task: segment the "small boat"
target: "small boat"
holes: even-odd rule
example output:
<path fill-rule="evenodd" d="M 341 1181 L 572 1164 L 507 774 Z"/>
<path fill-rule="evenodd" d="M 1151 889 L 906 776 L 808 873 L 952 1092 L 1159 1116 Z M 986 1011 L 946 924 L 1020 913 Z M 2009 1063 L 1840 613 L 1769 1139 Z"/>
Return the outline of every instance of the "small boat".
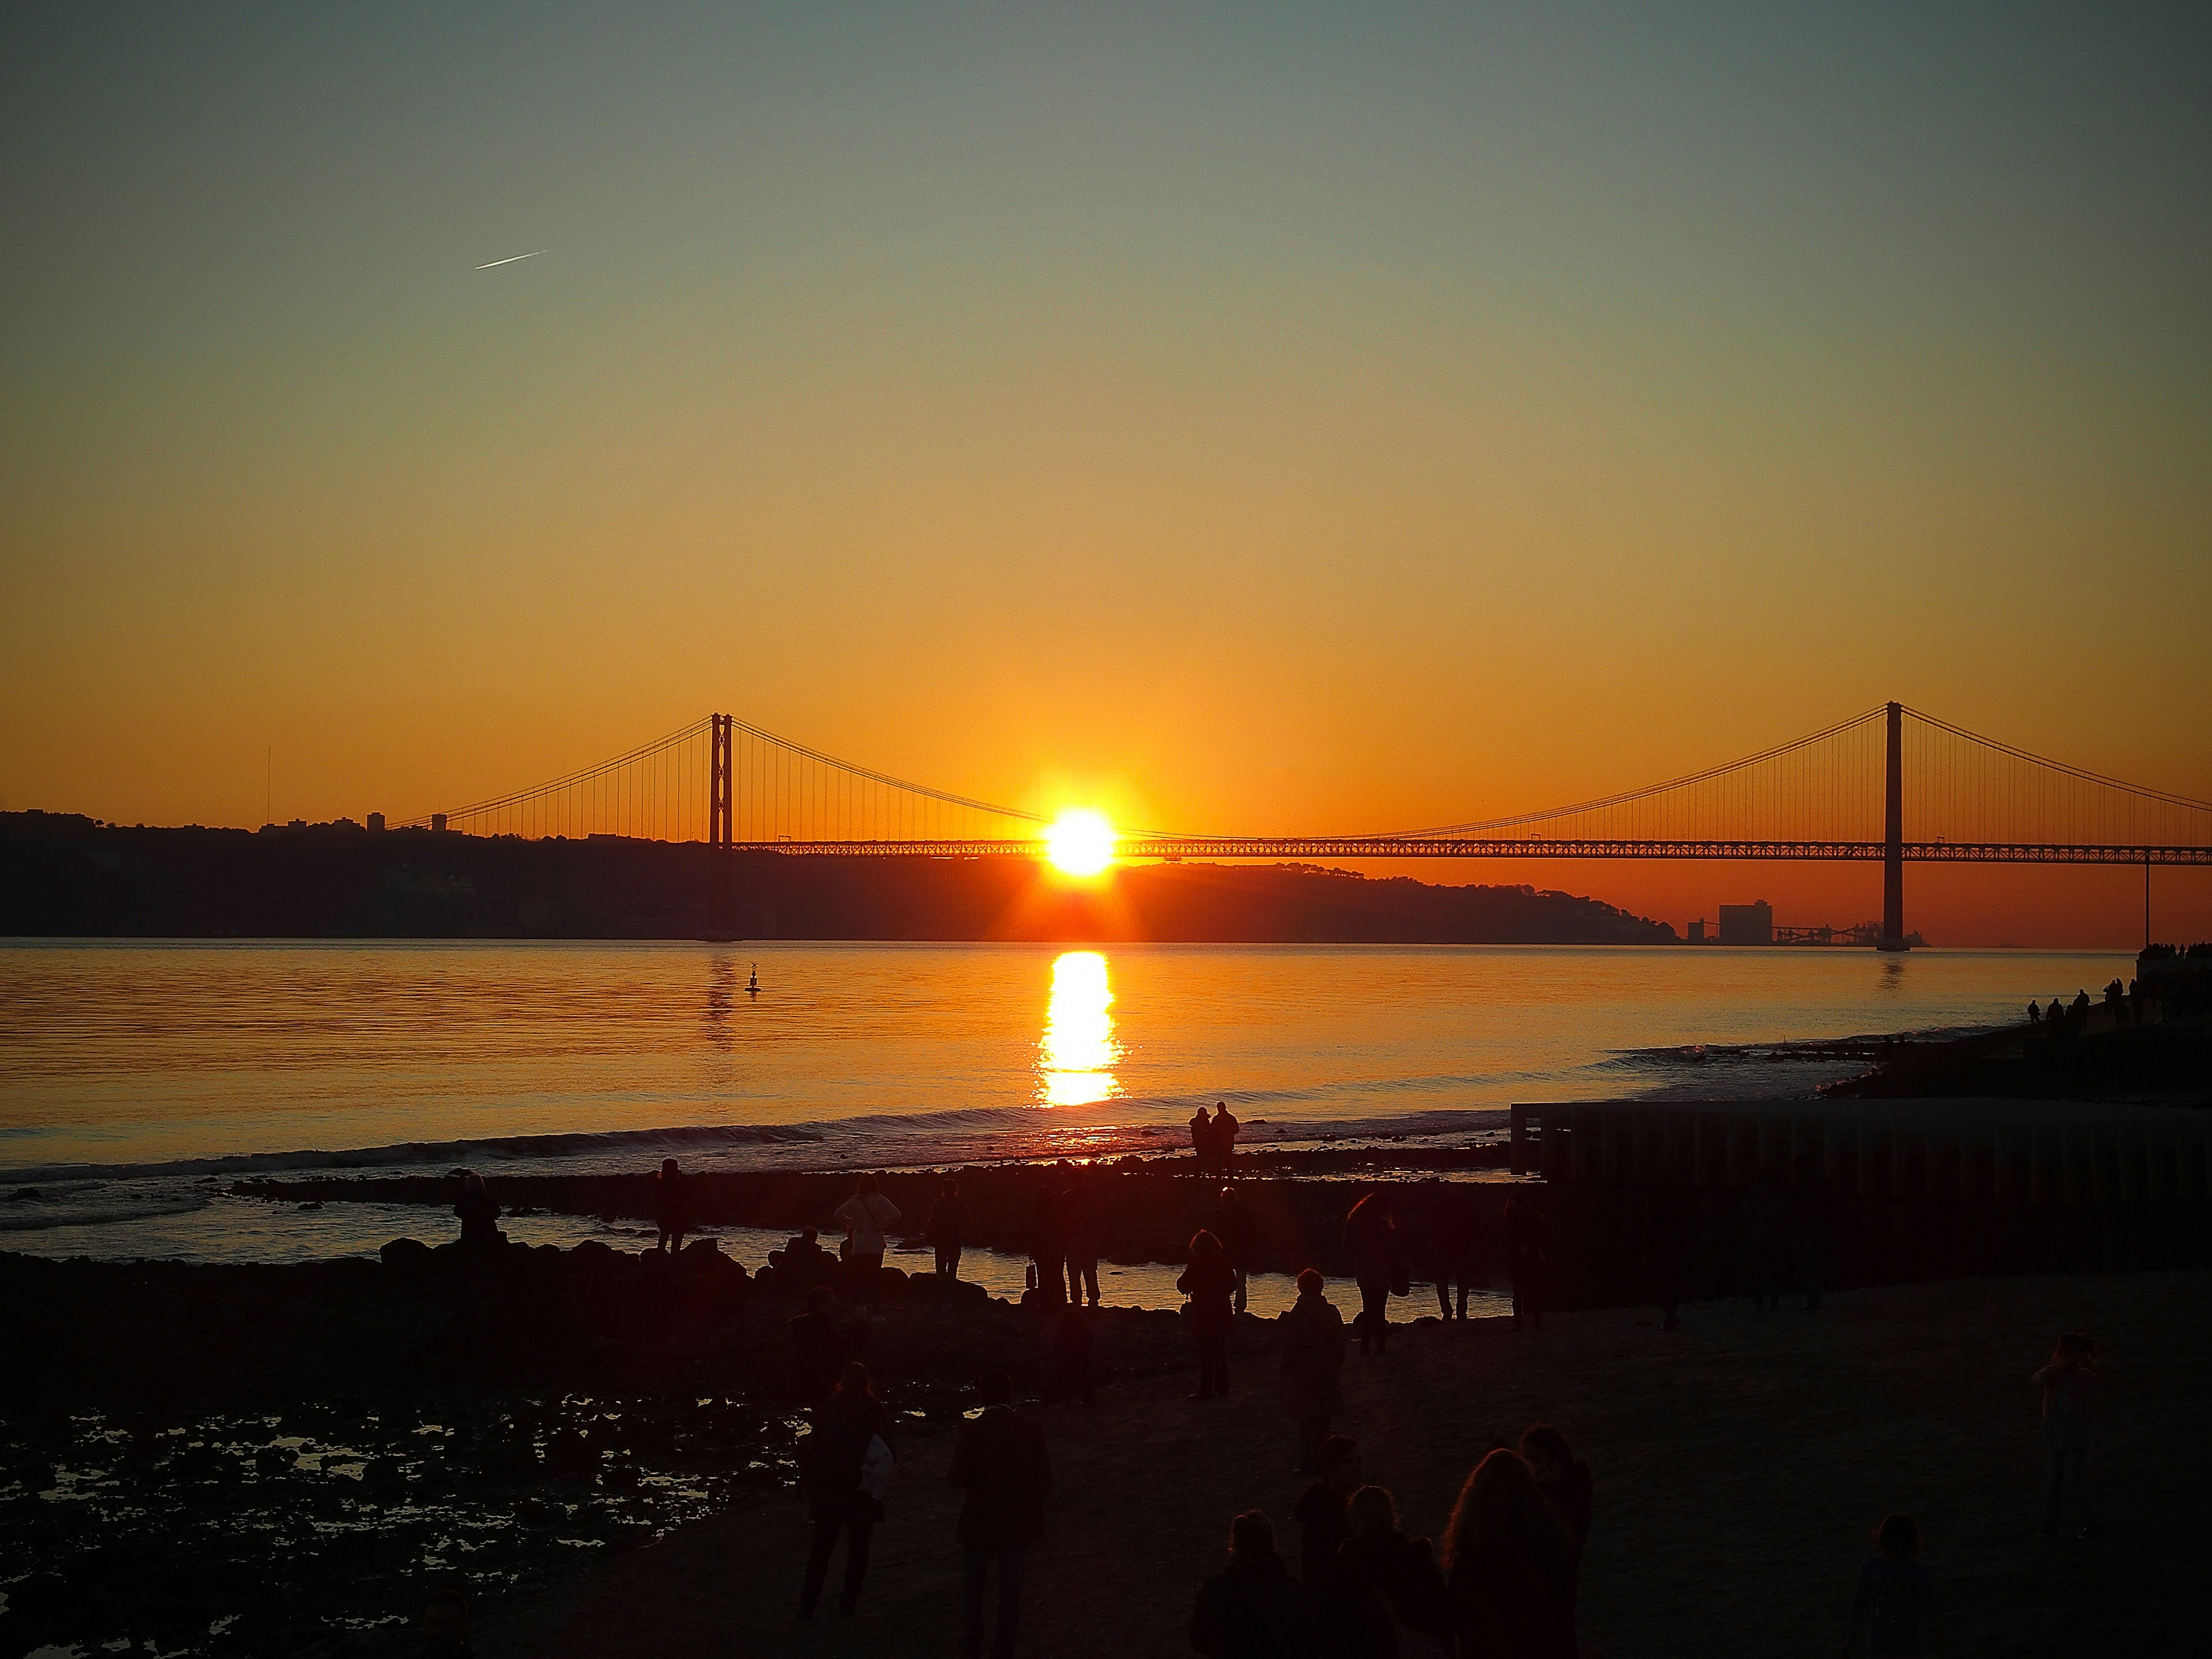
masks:
<path fill-rule="evenodd" d="M 760 994 L 762 988 L 760 984 L 756 963 L 754 964 L 745 988 L 749 994 L 757 995 Z"/>

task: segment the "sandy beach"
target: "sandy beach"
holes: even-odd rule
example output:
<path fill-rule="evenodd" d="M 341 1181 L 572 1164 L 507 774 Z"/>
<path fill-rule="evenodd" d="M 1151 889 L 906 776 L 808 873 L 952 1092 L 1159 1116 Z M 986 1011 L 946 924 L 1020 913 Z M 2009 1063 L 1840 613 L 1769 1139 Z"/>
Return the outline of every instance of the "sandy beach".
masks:
<path fill-rule="evenodd" d="M 1639 1310 L 1556 1316 L 1540 1335 L 1516 1336 L 1506 1320 L 1404 1330 L 1387 1358 L 1347 1362 L 1348 1431 L 1362 1442 L 1368 1480 L 1393 1488 L 1411 1532 L 1440 1533 L 1459 1480 L 1490 1441 L 1541 1418 L 1562 1427 L 1595 1469 L 1598 1504 L 1579 1610 L 1589 1654 L 1802 1654 L 1832 1650 L 1869 1526 L 1892 1508 L 1916 1515 L 1958 1653 L 2180 1653 L 2199 1637 L 2191 1581 L 2201 1566 L 2201 1496 L 2212 1475 L 2212 1445 L 2203 1434 L 2212 1273 L 1949 1282 L 1863 1291 L 1762 1315 L 1747 1300 L 1692 1305 L 1679 1334 L 1662 1334 Z M 1183 1374 L 1139 1379 L 1103 1391 L 1097 1405 L 1046 1413 L 1056 1478 L 1048 1534 L 1030 1564 L 1022 1650 L 1034 1655 L 1187 1654 L 1185 1624 L 1199 1580 L 1216 1568 L 1230 1515 L 1261 1506 L 1295 1550 L 1288 1510 L 1300 1488 L 1269 1364 L 1244 1360 L 1228 1403 L 1189 1403 Z M 956 1494 L 944 1485 L 951 1431 L 920 1424 L 900 1447 L 902 1461 L 858 1618 L 799 1626 L 793 1616 L 805 1543 L 802 1498 L 776 1489 L 647 1547 L 605 1560 L 481 1628 L 477 1650 L 495 1658 L 645 1650 L 660 1656 L 948 1653 L 957 1631 Z M 2039 1540 L 2041 1455 L 2029 1375 L 2065 1328 L 2096 1334 L 2111 1385 L 2092 1447 L 2090 1490 L 2109 1532 L 2100 1540 Z"/>

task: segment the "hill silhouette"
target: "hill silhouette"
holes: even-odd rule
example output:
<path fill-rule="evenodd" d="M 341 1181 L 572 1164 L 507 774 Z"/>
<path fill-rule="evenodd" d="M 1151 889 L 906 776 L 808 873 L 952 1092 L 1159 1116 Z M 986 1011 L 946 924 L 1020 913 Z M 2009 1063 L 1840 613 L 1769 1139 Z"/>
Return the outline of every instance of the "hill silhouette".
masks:
<path fill-rule="evenodd" d="M 0 813 L 0 933 L 19 936 L 689 938 L 1190 942 L 1663 944 L 1674 930 L 1593 899 L 1517 885 L 1448 886 L 1300 865 L 1163 864 L 1123 867 L 1096 884 L 1069 884 L 1029 860 L 719 854 L 708 846 L 596 836 L 582 841 L 483 838 L 416 830 L 373 831 L 346 823 L 238 830 L 109 826 L 82 816 L 36 812 Z"/>

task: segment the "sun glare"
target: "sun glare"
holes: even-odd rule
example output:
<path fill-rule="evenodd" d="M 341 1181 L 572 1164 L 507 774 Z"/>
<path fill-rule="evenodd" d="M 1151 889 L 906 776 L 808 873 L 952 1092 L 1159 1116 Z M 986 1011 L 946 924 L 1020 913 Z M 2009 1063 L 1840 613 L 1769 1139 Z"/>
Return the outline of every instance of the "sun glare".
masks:
<path fill-rule="evenodd" d="M 1115 833 L 1111 824 L 1099 813 L 1085 809 L 1073 809 L 1063 813 L 1046 833 L 1048 857 L 1054 866 L 1069 876 L 1089 877 L 1100 873 L 1115 860 Z"/>

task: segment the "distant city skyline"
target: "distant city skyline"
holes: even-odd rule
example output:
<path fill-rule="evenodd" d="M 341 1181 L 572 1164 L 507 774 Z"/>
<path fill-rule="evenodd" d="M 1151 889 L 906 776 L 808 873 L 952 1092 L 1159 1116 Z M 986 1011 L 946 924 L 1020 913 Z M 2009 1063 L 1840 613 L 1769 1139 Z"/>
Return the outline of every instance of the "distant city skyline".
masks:
<path fill-rule="evenodd" d="M 6 21 L 0 489 L 0 804 L 160 823 L 411 817 L 589 763 L 718 708 L 861 763 L 1040 811 L 1091 805 L 1122 822 L 1303 832 L 1473 819 L 1635 786 L 1749 752 L 1893 696 L 2100 773 L 2212 799 L 2212 14 L 2185 7 L 1564 10 L 1199 7 L 1140 13 L 660 8 L 19 9 Z M 1936 943 L 2128 944 L 2140 935 L 2140 871 L 1914 871 L 1908 915 Z M 1778 922 L 1850 924 L 1880 909 L 1866 870 L 1504 865 L 1407 872 L 1564 888 L 1675 922 L 1766 897 Z M 2157 876 L 2172 933 L 2212 934 L 2212 878 Z"/>

